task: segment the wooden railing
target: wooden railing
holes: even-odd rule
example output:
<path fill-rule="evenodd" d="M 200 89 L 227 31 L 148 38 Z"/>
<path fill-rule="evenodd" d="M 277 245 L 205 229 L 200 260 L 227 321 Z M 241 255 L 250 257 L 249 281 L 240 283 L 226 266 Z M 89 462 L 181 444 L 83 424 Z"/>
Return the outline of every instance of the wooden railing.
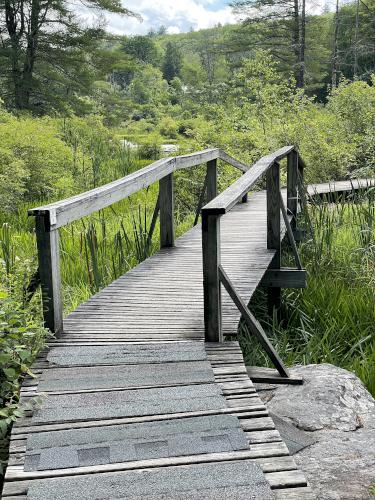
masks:
<path fill-rule="evenodd" d="M 248 171 L 248 166 L 236 160 L 222 150 L 215 148 L 191 154 L 161 159 L 123 178 L 97 188 L 61 201 L 29 210 L 28 214 L 35 217 L 39 267 L 38 274 L 42 289 L 43 310 L 45 325 L 52 331 L 57 333 L 62 331 L 63 325 L 63 309 L 61 289 L 59 245 L 59 228 L 99 210 L 109 206 L 154 183 L 159 180 L 159 195 L 151 224 L 150 237 L 156 224 L 157 215 L 160 215 L 160 247 L 174 246 L 174 201 L 173 172 L 206 163 L 207 167 L 204 189 L 199 199 L 196 222 L 204 199 L 204 191 L 209 202 L 217 195 L 217 160 L 220 159 L 243 172 Z"/>
<path fill-rule="evenodd" d="M 303 196 L 302 184 L 304 164 L 294 146 L 286 146 L 271 154 L 262 158 L 251 167 L 245 174 L 219 195 L 202 208 L 202 236 L 203 258 L 204 299 L 205 340 L 209 342 L 223 342 L 221 295 L 221 283 L 237 307 L 252 333 L 257 336 L 261 344 L 282 376 L 287 377 L 287 370 L 259 324 L 235 289 L 221 264 L 220 237 L 220 217 L 230 211 L 251 189 L 262 177 L 266 175 L 267 205 L 267 248 L 275 250 L 274 256 L 269 268 L 273 270 L 273 284 L 269 279 L 269 299 L 271 307 L 279 302 L 282 280 L 294 282 L 294 286 L 300 286 L 300 282 L 304 280 L 304 274 L 298 254 L 293 234 L 298 208 L 298 198 Z M 296 273 L 289 269 L 282 270 L 281 265 L 281 230 L 280 209 L 284 220 L 296 262 Z M 286 208 L 280 191 L 280 160 L 287 157 L 287 206 Z M 266 279 L 262 284 L 267 284 Z"/>

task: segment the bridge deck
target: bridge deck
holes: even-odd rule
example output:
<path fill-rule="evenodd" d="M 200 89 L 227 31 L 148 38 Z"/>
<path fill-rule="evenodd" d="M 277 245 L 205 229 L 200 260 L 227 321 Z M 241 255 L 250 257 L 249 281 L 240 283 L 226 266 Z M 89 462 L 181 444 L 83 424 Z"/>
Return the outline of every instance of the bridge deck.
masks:
<path fill-rule="evenodd" d="M 34 366 L 38 379 L 25 381 L 21 393 L 23 402 L 42 393 L 45 398 L 40 408 L 29 412 L 15 424 L 12 434 L 9 463 L 3 494 L 4 498 L 60 499 L 111 498 L 212 498 L 297 499 L 314 498 L 303 475 L 297 468 L 247 374 L 238 342 L 204 345 L 201 231 L 198 225 L 176 241 L 176 247 L 162 250 L 94 296 L 65 319 L 63 335 L 53 341 Z M 222 218 L 222 265 L 241 295 L 248 302 L 275 254 L 266 248 L 266 199 L 264 191 L 252 195 L 248 203 L 239 205 Z M 241 315 L 223 290 L 223 328 L 225 336 L 235 334 Z M 328 192 L 333 186 L 322 185 L 309 188 L 310 194 Z M 340 191 L 351 190 L 352 184 L 336 184 L 335 189 Z"/>
<path fill-rule="evenodd" d="M 61 499 L 82 498 L 218 498 L 313 498 L 304 477 L 297 468 L 247 374 L 238 342 L 229 342 L 219 345 L 204 345 L 201 230 L 198 225 L 178 239 L 174 248 L 162 250 L 94 296 L 65 319 L 64 332 L 39 359 L 34 368 L 39 379 L 25 381 L 22 390 L 23 401 L 43 393 L 47 396 L 42 405 L 19 421 L 12 431 L 11 452 L 3 498 Z M 249 203 L 238 205 L 222 219 L 222 264 L 243 298 L 249 300 L 273 257 L 274 251 L 266 250 L 266 227 L 265 192 L 252 194 Z M 226 336 L 236 332 L 240 315 L 223 290 L 223 329 Z"/>

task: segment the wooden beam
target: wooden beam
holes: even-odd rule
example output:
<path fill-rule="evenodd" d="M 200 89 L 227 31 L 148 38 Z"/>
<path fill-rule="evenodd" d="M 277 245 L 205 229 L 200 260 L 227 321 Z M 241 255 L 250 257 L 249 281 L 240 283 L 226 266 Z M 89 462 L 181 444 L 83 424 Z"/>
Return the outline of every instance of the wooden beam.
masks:
<path fill-rule="evenodd" d="M 207 190 L 207 171 L 204 180 L 203 186 L 200 193 L 194 221 L 193 226 L 197 226 L 201 212 L 202 207 L 203 207 L 205 195 Z"/>
<path fill-rule="evenodd" d="M 271 343 L 259 322 L 257 321 L 235 289 L 232 284 L 221 265 L 219 267 L 219 277 L 226 290 L 241 313 L 244 320 L 249 328 L 251 333 L 256 337 L 274 365 L 282 377 L 289 377 L 288 372 L 281 359 Z"/>
<path fill-rule="evenodd" d="M 263 157 L 258 161 L 243 175 L 223 192 L 202 209 L 205 210 L 212 215 L 217 214 L 215 215 L 225 214 L 248 193 L 253 185 L 277 162 L 286 156 L 289 152 L 293 150 L 295 146 L 287 146 L 280 149 L 274 153 Z"/>
<path fill-rule="evenodd" d="M 276 250 L 275 254 L 270 264 L 269 268 L 280 269 L 281 265 L 281 234 L 280 211 L 280 165 L 276 162 L 268 169 L 266 178 L 267 196 L 267 248 Z M 281 288 L 273 287 L 268 289 L 267 293 L 268 313 L 272 317 L 274 313 L 274 310 L 279 311 L 281 303 Z"/>
<path fill-rule="evenodd" d="M 271 269 L 267 270 L 260 283 L 260 285 L 265 287 L 290 288 L 306 288 L 306 270 L 300 270 L 285 268 L 279 269 Z"/>
<path fill-rule="evenodd" d="M 63 308 L 61 290 L 60 263 L 59 248 L 59 234 L 58 230 L 51 230 L 47 222 L 43 216 L 38 216 L 36 219 L 36 233 L 39 267 L 39 273 L 42 291 L 43 313 L 45 326 L 55 333 L 61 333 L 63 329 Z"/>
<path fill-rule="evenodd" d="M 160 194 L 159 192 L 158 197 L 155 206 L 150 226 L 147 238 L 147 246 L 149 250 L 151 247 L 153 234 L 155 229 L 156 224 L 160 209 Z"/>
<path fill-rule="evenodd" d="M 291 375 L 288 377 L 282 377 L 276 370 L 269 368 L 262 367 L 246 366 L 246 369 L 249 377 L 254 383 L 275 384 L 303 385 L 303 381 L 302 377 Z"/>
<path fill-rule="evenodd" d="M 222 323 L 221 300 L 221 291 L 219 275 L 220 255 L 220 217 L 213 215 L 208 215 L 202 212 L 202 240 L 203 262 L 204 310 L 205 336 L 205 342 L 223 342 Z"/>
<path fill-rule="evenodd" d="M 174 247 L 174 199 L 173 178 L 173 174 L 170 174 L 159 181 L 159 193 L 160 215 L 160 247 Z"/>
<path fill-rule="evenodd" d="M 207 163 L 207 202 L 209 202 L 215 198 L 216 198 L 217 194 L 217 160 L 215 159 L 208 162 Z"/>
<path fill-rule="evenodd" d="M 287 159 L 287 207 L 288 211 L 293 217 L 291 224 L 293 231 L 296 227 L 296 222 L 298 202 L 298 153 L 295 149 L 288 154 Z"/>
<path fill-rule="evenodd" d="M 294 237 L 292 228 L 291 227 L 289 219 L 285 206 L 281 192 L 279 192 L 280 202 L 280 206 L 287 231 L 290 244 L 292 248 L 293 253 L 297 268 L 297 269 L 301 270 L 302 269 L 302 265 Z"/>

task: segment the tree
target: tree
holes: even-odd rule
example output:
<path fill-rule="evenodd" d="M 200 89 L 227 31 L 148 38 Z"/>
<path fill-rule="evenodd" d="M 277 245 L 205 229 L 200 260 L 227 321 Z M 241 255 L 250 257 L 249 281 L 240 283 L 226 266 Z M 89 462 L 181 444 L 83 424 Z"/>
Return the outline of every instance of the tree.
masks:
<path fill-rule="evenodd" d="M 332 88 L 337 87 L 338 81 L 338 62 L 339 64 L 338 57 L 338 40 L 339 18 L 339 0 L 336 0 L 336 7 L 334 19 L 334 33 L 333 40 L 332 63 L 332 79 L 331 77 Z"/>
<path fill-rule="evenodd" d="M 165 55 L 162 67 L 163 75 L 164 79 L 169 83 L 176 77 L 180 77 L 182 65 L 182 55 L 180 50 L 177 45 L 169 41 L 166 45 Z"/>
<path fill-rule="evenodd" d="M 73 12 L 73 4 L 65 0 L 0 0 L 0 62 L 3 68 L 2 72 L 7 90 L 7 103 L 19 109 L 35 109 L 41 108 L 50 93 L 52 102 L 54 93 L 57 98 L 61 90 L 68 98 L 70 93 L 74 94 L 78 87 L 87 85 L 93 68 L 88 63 L 88 54 L 97 48 L 98 41 L 104 37 L 104 31 L 100 25 L 91 28 L 83 26 Z M 133 15 L 129 10 L 123 7 L 120 0 L 86 0 L 84 6 L 126 15 Z M 59 88 L 51 94 L 51 88 Z"/>
<path fill-rule="evenodd" d="M 340 65 L 340 73 L 345 77 L 351 79 L 363 79 L 367 81 L 371 81 L 371 76 L 375 70 L 375 31 L 374 27 L 375 13 L 375 0 L 359 0 L 361 1 L 343 5 L 339 10 L 340 23 L 339 27 L 338 38 Z"/>
<path fill-rule="evenodd" d="M 303 88 L 305 84 L 305 68 L 306 26 L 305 0 L 234 0 L 231 4 L 235 14 L 240 15 L 243 19 L 245 24 L 257 25 L 261 27 L 259 45 L 266 49 L 275 48 L 278 58 L 285 61 L 292 53 L 294 56 L 293 64 L 297 87 Z"/>
<path fill-rule="evenodd" d="M 123 51 L 127 54 L 135 59 L 140 62 L 148 64 L 155 64 L 158 58 L 158 52 L 156 46 L 154 42 L 150 36 L 146 36 L 136 35 L 126 40 L 123 45 Z"/>

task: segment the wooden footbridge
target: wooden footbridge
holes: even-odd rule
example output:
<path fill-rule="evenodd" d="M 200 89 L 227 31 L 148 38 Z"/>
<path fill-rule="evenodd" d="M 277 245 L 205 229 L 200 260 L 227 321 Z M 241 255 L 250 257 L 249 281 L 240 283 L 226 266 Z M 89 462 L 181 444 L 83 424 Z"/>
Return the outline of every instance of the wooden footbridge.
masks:
<path fill-rule="evenodd" d="M 20 395 L 24 402 L 43 394 L 43 403 L 17 422 L 12 431 L 9 462 L 3 494 L 6 499 L 182 499 L 314 499 L 303 472 L 299 471 L 248 375 L 238 343 L 233 340 L 241 317 L 269 355 L 277 370 L 276 375 L 253 370 L 252 379 L 295 383 L 260 325 L 246 306 L 258 285 L 267 286 L 270 307 L 277 306 L 281 287 L 305 287 L 305 276 L 294 240 L 298 207 L 306 196 L 302 188 L 303 164 L 294 147 L 288 146 L 262 159 L 250 168 L 215 148 L 191 155 L 163 159 L 124 178 L 70 199 L 29 211 L 36 219 L 40 275 L 43 294 L 45 322 L 57 335 L 32 369 L 39 377 L 25 380 Z M 59 266 L 59 227 L 112 204 L 149 185 L 159 180 L 159 196 L 153 224 L 160 214 L 160 251 L 98 293 L 63 320 Z M 208 162 L 204 188 L 208 202 L 202 209 L 202 222 L 174 242 L 173 211 L 173 171 Z M 217 192 L 217 159 L 239 168 L 244 174 L 219 196 Z M 287 232 L 296 260 L 296 269 L 281 269 L 280 244 Z M 287 157 L 287 188 L 280 191 L 280 161 Z M 247 194 L 260 179 L 265 177 L 267 190 L 252 193 L 248 202 Z M 309 193 L 323 192 L 327 186 L 314 186 Z M 352 190 L 359 186 L 347 183 L 340 190 Z"/>

